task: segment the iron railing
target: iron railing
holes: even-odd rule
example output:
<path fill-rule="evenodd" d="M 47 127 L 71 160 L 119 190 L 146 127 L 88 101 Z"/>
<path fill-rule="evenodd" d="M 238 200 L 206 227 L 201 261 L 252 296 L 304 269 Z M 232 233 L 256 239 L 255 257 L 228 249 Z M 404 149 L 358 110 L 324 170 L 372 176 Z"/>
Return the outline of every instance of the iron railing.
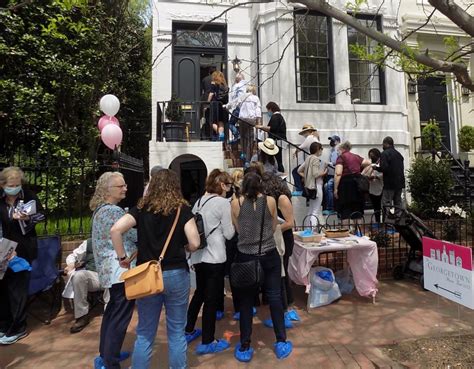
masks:
<path fill-rule="evenodd" d="M 46 217 L 45 221 L 36 226 L 39 235 L 59 235 L 63 236 L 86 235 L 90 233 L 91 227 L 91 212 L 89 208 L 89 202 L 94 192 L 96 181 L 100 175 L 106 171 L 120 171 L 123 175 L 128 186 L 127 196 L 119 205 L 123 207 L 131 207 L 135 205 L 143 193 L 144 181 L 143 162 L 120 152 L 113 152 L 111 156 L 98 160 L 54 159 L 37 155 L 25 155 L 19 153 L 6 161 L 1 166 L 19 166 L 25 174 L 26 187 L 32 190 L 38 197 L 41 203 Z"/>

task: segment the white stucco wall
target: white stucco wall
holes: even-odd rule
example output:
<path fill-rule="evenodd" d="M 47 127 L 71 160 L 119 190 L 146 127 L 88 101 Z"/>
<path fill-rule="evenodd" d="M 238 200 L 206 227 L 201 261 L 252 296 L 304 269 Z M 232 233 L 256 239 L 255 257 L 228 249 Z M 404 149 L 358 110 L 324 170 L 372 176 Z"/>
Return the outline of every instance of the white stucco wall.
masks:
<path fill-rule="evenodd" d="M 299 144 L 302 138 L 296 134 L 305 122 L 313 123 L 320 131 L 323 144 L 328 143 L 327 136 L 337 134 L 353 143 L 355 152 L 365 156 L 371 147 L 381 147 L 382 139 L 388 135 L 392 136 L 401 152 L 409 163 L 409 149 L 412 136 L 408 122 L 409 113 L 407 107 L 404 74 L 389 69 L 385 69 L 386 105 L 352 104 L 350 94 L 342 91 L 350 87 L 347 39 L 347 26 L 334 20 L 332 26 L 335 92 L 337 93 L 334 104 L 310 103 L 297 103 L 295 76 L 295 63 L 293 35 L 293 18 L 288 7 L 280 2 L 264 4 L 256 4 L 234 9 L 214 22 L 227 24 L 228 40 L 228 77 L 231 83 L 234 76 L 230 62 L 236 55 L 243 61 L 241 67 L 248 78 L 256 82 L 257 29 L 259 38 L 260 53 L 260 83 L 276 73 L 261 86 L 260 98 L 264 107 L 270 100 L 279 103 L 287 123 L 288 139 Z M 154 1 L 153 41 L 154 60 L 160 51 L 171 42 L 172 21 L 207 21 L 221 12 L 234 1 L 214 2 L 214 6 L 205 1 L 193 0 L 169 1 Z M 153 137 L 156 137 L 156 101 L 168 100 L 171 95 L 172 63 L 172 49 L 170 45 L 158 59 L 153 68 Z M 384 32 L 394 36 L 398 35 L 399 29 L 397 20 L 398 2 L 385 2 L 381 0 L 370 0 L 368 5 L 360 11 L 374 14 L 381 5 Z M 330 2 L 344 9 L 346 1 L 338 0 Z M 276 63 L 288 43 L 279 68 L 275 71 Z M 150 162 L 156 151 L 150 142 Z M 268 120 L 264 116 L 264 125 Z"/>

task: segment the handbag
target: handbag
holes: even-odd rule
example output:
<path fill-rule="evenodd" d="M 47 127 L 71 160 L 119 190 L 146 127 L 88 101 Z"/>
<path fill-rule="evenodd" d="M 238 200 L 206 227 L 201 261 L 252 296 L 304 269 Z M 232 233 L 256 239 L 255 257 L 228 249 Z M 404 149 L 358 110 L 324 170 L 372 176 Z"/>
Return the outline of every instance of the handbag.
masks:
<path fill-rule="evenodd" d="M 177 224 L 180 214 L 180 208 L 178 208 L 172 227 L 169 233 L 162 251 L 158 260 L 152 260 L 129 270 L 121 274 L 120 279 L 124 281 L 125 288 L 125 292 L 127 300 L 132 300 L 161 293 L 164 289 L 163 277 L 162 273 L 161 262 L 166 252 Z"/>
<path fill-rule="evenodd" d="M 254 289 L 259 287 L 263 282 L 264 278 L 262 266 L 258 258 L 253 260 L 242 262 L 232 262 L 230 269 L 230 283 L 233 288 L 240 289 Z M 265 198 L 262 214 L 258 256 L 261 256 L 261 249 L 262 245 L 264 221 L 265 209 L 267 205 L 266 196 Z"/>
<path fill-rule="evenodd" d="M 308 187 L 303 187 L 303 191 L 302 196 L 309 200 L 313 200 L 317 198 L 317 188 L 312 189 L 306 188 Z"/>
<path fill-rule="evenodd" d="M 360 174 L 356 174 L 354 177 L 354 180 L 356 183 L 358 191 L 362 193 L 362 194 L 370 192 L 369 191 L 369 181 L 368 177 L 364 176 Z"/>

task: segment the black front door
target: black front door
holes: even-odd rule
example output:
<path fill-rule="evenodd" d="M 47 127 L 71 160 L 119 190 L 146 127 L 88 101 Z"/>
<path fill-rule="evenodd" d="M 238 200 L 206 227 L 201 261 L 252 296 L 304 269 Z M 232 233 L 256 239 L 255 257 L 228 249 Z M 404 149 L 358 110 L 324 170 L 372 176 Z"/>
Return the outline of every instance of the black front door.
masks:
<path fill-rule="evenodd" d="M 439 125 L 441 132 L 443 144 L 451 151 L 450 134 L 449 119 L 447 101 L 446 84 L 444 78 L 431 77 L 418 81 L 418 94 L 421 130 L 427 124 L 429 120 L 434 119 Z"/>

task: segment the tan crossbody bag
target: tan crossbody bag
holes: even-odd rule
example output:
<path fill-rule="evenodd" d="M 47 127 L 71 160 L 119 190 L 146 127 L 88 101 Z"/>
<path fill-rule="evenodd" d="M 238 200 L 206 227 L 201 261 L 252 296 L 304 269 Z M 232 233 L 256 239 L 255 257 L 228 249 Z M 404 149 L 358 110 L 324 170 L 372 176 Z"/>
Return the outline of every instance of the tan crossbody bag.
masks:
<path fill-rule="evenodd" d="M 163 278 L 161 266 L 161 262 L 165 254 L 174 232 L 180 215 L 180 208 L 178 208 L 172 227 L 158 260 L 152 260 L 146 263 L 142 264 L 123 273 L 119 278 L 124 281 L 126 297 L 128 300 L 132 300 L 157 294 L 163 292 L 164 288 Z"/>

